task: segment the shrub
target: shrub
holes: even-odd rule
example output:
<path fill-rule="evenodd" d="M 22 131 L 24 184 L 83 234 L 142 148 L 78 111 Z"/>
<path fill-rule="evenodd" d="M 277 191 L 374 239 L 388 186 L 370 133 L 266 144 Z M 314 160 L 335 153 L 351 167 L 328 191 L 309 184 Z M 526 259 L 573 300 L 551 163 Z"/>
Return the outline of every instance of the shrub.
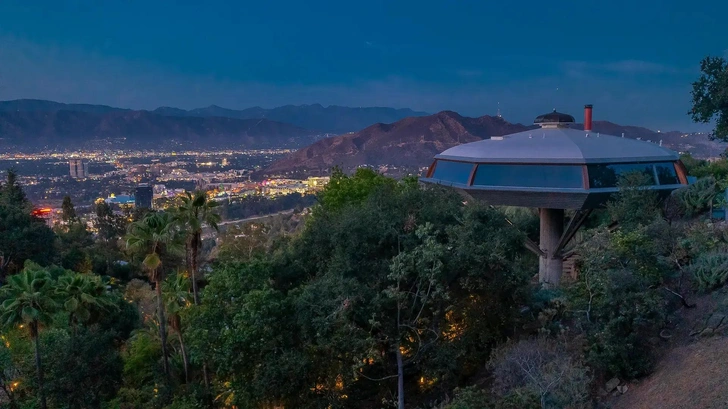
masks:
<path fill-rule="evenodd" d="M 728 279 L 728 254 L 720 252 L 711 252 L 699 256 L 690 264 L 689 268 L 692 273 L 697 285 L 701 291 L 710 291 L 724 285 Z"/>
<path fill-rule="evenodd" d="M 507 395 L 503 397 L 494 404 L 494 409 L 538 409 L 543 408 L 538 394 L 529 388 L 517 388 L 510 391 Z"/>
<path fill-rule="evenodd" d="M 491 409 L 493 405 L 489 405 L 490 399 L 486 391 L 475 386 L 470 386 L 465 388 L 459 388 L 455 390 L 455 397 L 452 402 L 444 406 L 442 409 Z"/>
<path fill-rule="evenodd" d="M 676 275 L 677 266 L 687 262 L 693 253 L 693 248 L 704 248 L 703 244 L 677 239 L 684 231 L 659 219 L 645 225 L 634 225 L 611 232 L 606 229 L 597 229 L 578 249 L 581 261 L 578 280 L 565 289 L 571 313 L 575 323 L 574 328 L 582 330 L 587 339 L 586 360 L 595 372 L 609 376 L 632 378 L 647 374 L 651 370 L 653 362 L 651 339 L 658 336 L 669 312 L 667 299 L 668 293 L 662 287 Z"/>
<path fill-rule="evenodd" d="M 676 191 L 675 194 L 683 210 L 687 216 L 693 216 L 701 213 L 707 210 L 713 202 L 719 190 L 718 186 L 714 177 L 710 176 L 701 179 L 689 186 Z"/>
<path fill-rule="evenodd" d="M 490 364 L 495 379 L 494 392 L 501 397 L 500 407 L 532 407 L 534 398 L 540 403 L 536 406 L 544 409 L 569 407 L 574 408 L 585 407 L 589 399 L 588 389 L 590 380 L 587 369 L 580 360 L 574 358 L 567 351 L 563 343 L 544 337 L 539 337 L 505 345 L 494 352 Z"/>
<path fill-rule="evenodd" d="M 589 345 L 586 352 L 586 359 L 590 366 L 597 371 L 606 372 L 607 376 L 616 376 L 632 378 L 647 374 L 651 370 L 652 360 L 650 338 L 655 336 L 665 321 L 666 308 L 665 304 L 664 291 L 653 285 L 653 281 L 630 271 L 614 270 L 585 269 L 582 273 L 579 281 L 569 288 L 570 296 L 578 326 L 585 329 Z"/>
<path fill-rule="evenodd" d="M 617 184 L 619 189 L 618 193 L 606 204 L 607 212 L 613 221 L 618 221 L 622 227 L 632 227 L 651 223 L 660 213 L 660 201 L 657 192 L 647 188 L 652 182 L 648 176 L 640 173 L 629 173 L 620 177 Z"/>
<path fill-rule="evenodd" d="M 199 400 L 193 397 L 189 396 L 176 396 L 171 404 L 164 407 L 164 409 L 201 409 L 205 407 Z"/>

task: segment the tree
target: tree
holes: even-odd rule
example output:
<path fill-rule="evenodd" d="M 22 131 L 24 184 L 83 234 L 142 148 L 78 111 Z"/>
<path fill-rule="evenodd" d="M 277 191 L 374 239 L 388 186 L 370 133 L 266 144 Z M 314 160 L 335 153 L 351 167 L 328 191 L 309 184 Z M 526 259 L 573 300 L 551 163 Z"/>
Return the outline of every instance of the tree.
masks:
<path fill-rule="evenodd" d="M 404 365 L 421 357 L 421 352 L 430 347 L 437 341 L 441 332 L 437 324 L 443 321 L 445 310 L 443 303 L 448 299 L 447 286 L 445 279 L 443 259 L 447 250 L 436 238 L 437 232 L 433 231 L 433 226 L 428 223 L 417 228 L 416 235 L 422 243 L 410 251 L 400 253 L 393 259 L 389 278 L 391 282 L 384 294 L 396 303 L 392 332 L 382 331 L 382 342 L 391 339 L 396 358 L 398 386 L 398 409 L 405 409 L 404 387 Z"/>
<path fill-rule="evenodd" d="M 71 224 L 79 221 L 78 217 L 76 213 L 75 208 L 71 200 L 70 196 L 64 196 L 62 204 L 62 220 L 67 224 Z"/>
<path fill-rule="evenodd" d="M 181 312 L 191 304 L 192 298 L 190 294 L 190 280 L 182 274 L 178 274 L 173 277 L 168 278 L 163 285 L 163 293 L 165 300 L 165 304 L 168 317 L 169 326 L 177 335 L 183 360 L 185 376 L 185 381 L 189 383 L 189 368 L 188 357 L 182 332 Z"/>
<path fill-rule="evenodd" d="M 571 356 L 562 343 L 541 336 L 535 339 L 531 339 L 509 344 L 495 351 L 490 363 L 495 380 L 495 389 L 498 394 L 507 398 L 511 395 L 519 394 L 525 397 L 537 397 L 541 409 L 554 408 L 589 408 L 589 378 L 586 367 L 579 361 Z"/>
<path fill-rule="evenodd" d="M 77 221 L 73 221 L 62 226 L 56 226 L 54 230 L 58 238 L 57 245 L 60 265 L 66 269 L 84 273 L 90 273 L 92 269 L 91 255 L 89 249 L 95 244 L 91 233 L 87 230 L 86 225 Z"/>
<path fill-rule="evenodd" d="M 21 207 L 28 212 L 32 209 L 32 205 L 28 200 L 18 180 L 18 173 L 13 169 L 9 169 L 7 172 L 7 177 L 5 185 L 0 185 L 0 204 L 9 204 Z"/>
<path fill-rule="evenodd" d="M 240 226 L 234 226 L 227 228 L 225 232 L 220 234 L 218 239 L 218 243 L 215 249 L 216 259 L 223 260 L 235 260 L 239 261 L 250 260 L 255 256 L 260 254 L 264 254 L 270 244 L 271 239 L 270 235 L 271 227 L 265 223 L 251 222 Z"/>
<path fill-rule="evenodd" d="M 656 191 L 646 188 L 652 183 L 651 177 L 638 172 L 634 172 L 623 175 L 619 178 L 617 183 L 619 190 L 607 204 L 607 210 L 612 220 L 618 222 L 621 226 L 629 228 L 640 224 L 644 225 L 650 223 L 660 216 L 659 197 Z"/>
<path fill-rule="evenodd" d="M 96 218 L 94 221 L 94 226 L 97 230 L 100 238 L 104 241 L 114 241 L 120 238 L 124 233 L 126 229 L 126 218 L 122 215 L 115 215 L 111 207 L 103 201 L 95 205 Z"/>
<path fill-rule="evenodd" d="M 0 306 L 0 321 L 6 328 L 18 325 L 27 325 L 30 337 L 35 342 L 35 359 L 41 408 L 46 409 L 47 407 L 43 376 L 39 338 L 39 327 L 52 321 L 52 315 L 57 309 L 57 304 L 54 299 L 53 288 L 53 283 L 48 272 L 44 270 L 37 270 L 26 268 L 19 274 L 10 277 L 7 284 L 1 288 L 4 301 Z"/>
<path fill-rule="evenodd" d="M 99 313 L 116 307 L 113 301 L 107 292 L 106 287 L 101 281 L 100 277 L 76 273 L 71 273 L 60 277 L 57 282 L 55 291 L 59 298 L 63 303 L 63 307 L 69 315 L 69 325 L 71 329 L 72 335 L 75 335 L 77 327 L 80 323 L 86 323 L 98 317 Z"/>
<path fill-rule="evenodd" d="M 728 140 L 728 61 L 721 57 L 712 57 L 708 56 L 701 61 L 701 75 L 697 81 L 693 83 L 692 98 L 692 108 L 689 112 L 694 122 L 707 123 L 714 119 L 716 120 L 716 126 L 713 132 L 713 136 L 724 141 Z"/>
<path fill-rule="evenodd" d="M 11 409 L 17 409 L 16 394 L 19 383 L 17 380 L 20 372 L 14 361 L 10 348 L 9 334 L 6 330 L 0 337 L 1 342 L 0 343 L 0 396 L 5 395 L 5 400 L 8 402 Z"/>
<path fill-rule="evenodd" d="M 28 259 L 44 264 L 49 264 L 54 256 L 54 246 L 48 244 L 55 240 L 55 235 L 42 219 L 31 215 L 32 205 L 27 199 L 17 179 L 17 174 L 12 170 L 8 170 L 6 183 L 0 186 L 0 284 L 4 283 L 7 275 L 12 274 L 20 270 Z"/>
<path fill-rule="evenodd" d="M 210 364 L 217 376 L 220 389 L 216 394 L 222 395 L 226 406 L 247 409 L 266 407 L 266 403 L 278 402 L 286 407 L 307 408 L 300 400 L 310 393 L 309 389 L 315 381 L 313 373 L 317 366 L 301 348 L 294 303 L 295 297 L 290 297 L 272 287 L 271 279 L 275 274 L 270 261 L 254 260 L 248 263 L 219 265 L 210 276 L 208 285 L 204 288 L 201 306 L 184 310 L 183 318 L 188 320 L 188 335 L 191 353 L 200 357 L 202 361 Z"/>
<path fill-rule="evenodd" d="M 124 266 L 116 262 L 123 259 L 122 245 L 121 238 L 125 234 L 128 223 L 128 219 L 121 214 L 115 214 L 110 206 L 102 200 L 95 204 L 95 210 L 96 216 L 93 220 L 93 227 L 96 233 L 95 238 L 89 245 L 87 249 L 93 265 L 93 272 L 100 275 L 106 275 L 129 280 L 132 266 L 128 265 Z"/>
<path fill-rule="evenodd" d="M 199 298 L 197 286 L 198 255 L 202 242 L 202 230 L 205 225 L 217 230 L 220 217 L 214 210 L 218 203 L 208 199 L 205 191 L 198 191 L 193 194 L 187 192 L 185 197 L 182 198 L 182 203 L 177 210 L 177 217 L 187 234 L 186 245 L 187 254 L 186 257 L 188 263 L 187 267 L 191 275 L 193 295 L 195 304 L 199 304 Z"/>
<path fill-rule="evenodd" d="M 333 210 L 342 208 L 347 205 L 352 204 L 360 204 L 365 200 L 376 190 L 385 185 L 392 186 L 396 184 L 395 180 L 384 176 L 370 169 L 364 168 L 358 168 L 352 176 L 348 176 L 343 172 L 341 168 L 335 167 L 332 171 L 329 183 L 326 186 L 318 195 L 319 203 L 325 208 Z"/>
<path fill-rule="evenodd" d="M 656 336 L 664 325 L 668 310 L 666 285 L 675 268 L 674 261 L 668 256 L 671 249 L 670 240 L 685 242 L 677 236 L 676 228 L 659 219 L 649 225 L 621 226 L 619 230 L 611 231 L 605 228 L 593 229 L 586 240 L 577 247 L 580 260 L 579 278 L 568 290 L 568 300 L 579 328 L 583 328 L 587 337 L 586 360 L 594 370 L 609 376 L 633 378 L 648 374 L 653 364 L 651 337 Z"/>
<path fill-rule="evenodd" d="M 303 232 L 293 240 L 282 265 L 276 267 L 272 280 L 276 288 L 298 294 L 295 301 L 301 340 L 317 368 L 312 375 L 323 387 L 319 397 L 334 406 L 342 404 L 335 393 L 352 396 L 397 396 L 395 405 L 401 405 L 402 389 L 443 387 L 466 373 L 514 326 L 520 287 L 524 285 L 526 277 L 520 270 L 523 255 L 522 236 L 507 223 L 502 213 L 480 206 L 464 206 L 458 197 L 438 189 L 422 190 L 412 186 L 387 182 L 376 188 L 361 202 L 330 208 L 324 205 L 316 210 Z M 343 391 L 336 390 L 340 374 Z"/>
<path fill-rule="evenodd" d="M 154 282 L 157 296 L 157 309 L 164 367 L 164 372 L 168 379 L 170 374 L 167 350 L 166 325 L 164 302 L 162 292 L 162 283 L 164 279 L 164 271 L 162 267 L 162 252 L 174 253 L 179 250 L 178 231 L 176 230 L 177 224 L 174 218 L 168 213 L 148 213 L 142 220 L 132 223 L 129 227 L 126 242 L 127 248 L 133 252 L 144 255 L 142 266 L 147 272 L 150 281 Z"/>
<path fill-rule="evenodd" d="M 124 386 L 119 391 L 120 402 L 126 403 L 118 406 L 125 408 L 155 407 L 157 391 L 157 385 L 160 381 L 156 365 L 161 355 L 160 342 L 147 330 L 138 330 L 127 341 L 123 354 L 124 362 Z"/>
<path fill-rule="evenodd" d="M 99 408 L 106 407 L 103 402 L 113 398 L 121 384 L 123 364 L 118 349 L 116 335 L 113 331 L 105 330 L 98 325 L 79 327 L 75 336 L 57 327 L 41 333 L 41 344 L 44 350 L 44 369 L 46 377 L 46 395 L 52 408 Z"/>
<path fill-rule="evenodd" d="M 522 248 L 523 235 L 511 226 L 500 211 L 476 204 L 464 206 L 460 197 L 438 188 L 421 189 L 412 183 L 397 182 L 366 170 L 358 176 L 338 176 L 340 183 L 331 187 L 333 196 L 316 206 L 302 231 L 268 250 L 265 256 L 243 261 L 233 258 L 221 258 L 214 264 L 199 307 L 186 309 L 182 316 L 186 325 L 185 335 L 193 358 L 210 364 L 218 378 L 214 385 L 223 405 L 244 408 L 284 406 L 305 409 L 321 407 L 346 408 L 365 401 L 364 406 L 373 406 L 385 400 L 401 406 L 406 393 L 445 390 L 481 370 L 493 347 L 520 326 L 518 321 L 536 259 Z M 342 187 L 357 192 L 352 197 L 334 192 Z M 407 398 L 409 405 L 416 406 L 416 397 Z"/>

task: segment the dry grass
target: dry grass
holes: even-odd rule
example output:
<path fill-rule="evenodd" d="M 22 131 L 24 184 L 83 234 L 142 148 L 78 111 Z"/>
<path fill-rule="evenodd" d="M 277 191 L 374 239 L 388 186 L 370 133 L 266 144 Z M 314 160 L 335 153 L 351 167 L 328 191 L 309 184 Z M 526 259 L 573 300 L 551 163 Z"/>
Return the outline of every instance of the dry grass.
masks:
<path fill-rule="evenodd" d="M 701 340 L 689 345 L 677 347 L 663 356 L 653 374 L 638 384 L 630 384 L 629 392 L 613 401 L 612 409 L 728 409 L 728 337 L 716 337 Z"/>

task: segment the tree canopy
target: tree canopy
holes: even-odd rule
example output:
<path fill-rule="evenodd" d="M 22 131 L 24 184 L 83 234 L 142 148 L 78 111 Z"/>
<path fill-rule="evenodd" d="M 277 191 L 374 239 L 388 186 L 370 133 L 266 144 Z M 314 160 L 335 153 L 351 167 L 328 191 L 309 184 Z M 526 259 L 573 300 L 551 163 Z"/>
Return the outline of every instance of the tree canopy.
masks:
<path fill-rule="evenodd" d="M 718 193 L 728 182 L 728 161 L 685 160 L 690 172 L 702 178 L 663 201 L 636 175 L 624 176 L 606 209 L 596 209 L 566 251 L 573 268 L 559 288 L 542 289 L 537 282 L 538 259 L 523 247 L 524 239 L 537 237 L 538 220 L 529 209 L 492 207 L 464 200 L 449 189 L 418 185 L 416 178 L 395 180 L 365 169 L 350 175 L 335 171 L 332 183 L 320 192 L 313 209 L 262 219 L 208 238 L 218 223 L 217 210 L 202 194 L 189 195 L 182 208 L 171 212 L 149 211 L 135 219 L 98 203 L 94 224 L 78 213 L 48 232 L 52 251 L 46 259 L 30 253 L 0 289 L 0 406 L 14 409 L 39 407 L 93 409 L 304 408 L 436 408 L 441 409 L 594 408 L 606 379 L 630 380 L 650 374 L 659 356 L 659 343 L 673 332 L 687 330 L 681 310 L 692 308 L 694 298 L 708 293 L 720 301 L 728 279 L 728 226 L 711 220 L 711 207 L 720 200 Z M 25 197 L 15 175 L 0 191 L 0 199 Z M 0 202 L 15 215 L 30 215 L 28 202 Z M 200 288 L 196 299 L 191 275 L 198 274 Z M 45 243 L 31 242 L 29 248 L 38 249 Z M 72 215 L 70 200 L 66 202 L 67 215 Z M 194 248 L 201 251 L 192 264 Z"/>
<path fill-rule="evenodd" d="M 8 170 L 6 183 L 0 184 L 0 284 L 4 283 L 6 275 L 15 273 L 21 270 L 26 260 L 30 259 L 42 264 L 49 264 L 55 256 L 55 248 L 53 244 L 55 237 L 52 230 L 45 224 L 44 220 L 32 215 L 32 205 L 28 200 L 17 180 L 17 174 L 12 170 Z"/>
<path fill-rule="evenodd" d="M 701 61 L 701 76 L 693 83 L 692 98 L 692 108 L 689 113 L 695 122 L 709 123 L 710 121 L 715 120 L 715 127 L 713 133 L 714 137 L 723 140 L 728 140 L 728 62 L 725 58 L 708 56 Z"/>

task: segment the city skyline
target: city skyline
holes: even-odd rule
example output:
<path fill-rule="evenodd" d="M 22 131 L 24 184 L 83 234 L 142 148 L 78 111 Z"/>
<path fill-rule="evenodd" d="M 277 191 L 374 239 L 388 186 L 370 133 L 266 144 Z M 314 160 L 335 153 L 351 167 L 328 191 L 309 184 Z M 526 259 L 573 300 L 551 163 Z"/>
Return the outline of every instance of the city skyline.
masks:
<path fill-rule="evenodd" d="M 699 75 L 699 61 L 706 55 L 725 55 L 728 45 L 716 16 L 728 11 L 728 4 L 702 5 L 675 1 L 630 3 L 612 1 L 608 6 L 570 1 L 547 7 L 538 2 L 483 4 L 468 1 L 455 5 L 432 1 L 374 2 L 340 4 L 320 1 L 247 4 L 220 1 L 201 6 L 190 3 L 147 3 L 132 1 L 114 5 L 83 1 L 61 2 L 7 2 L 0 20 L 0 59 L 14 63 L 0 66 L 0 99 L 40 98 L 61 102 L 103 104 L 140 110 L 168 106 L 190 109 L 214 104 L 236 110 L 259 105 L 267 108 L 289 104 L 312 104 L 354 106 L 387 106 L 432 112 L 452 110 L 468 116 L 495 115 L 498 109 L 508 121 L 527 123 L 536 115 L 554 108 L 577 115 L 584 103 L 595 104 L 595 119 L 666 130 L 705 131 L 711 126 L 692 124 L 686 113 L 690 106 L 690 85 Z"/>

